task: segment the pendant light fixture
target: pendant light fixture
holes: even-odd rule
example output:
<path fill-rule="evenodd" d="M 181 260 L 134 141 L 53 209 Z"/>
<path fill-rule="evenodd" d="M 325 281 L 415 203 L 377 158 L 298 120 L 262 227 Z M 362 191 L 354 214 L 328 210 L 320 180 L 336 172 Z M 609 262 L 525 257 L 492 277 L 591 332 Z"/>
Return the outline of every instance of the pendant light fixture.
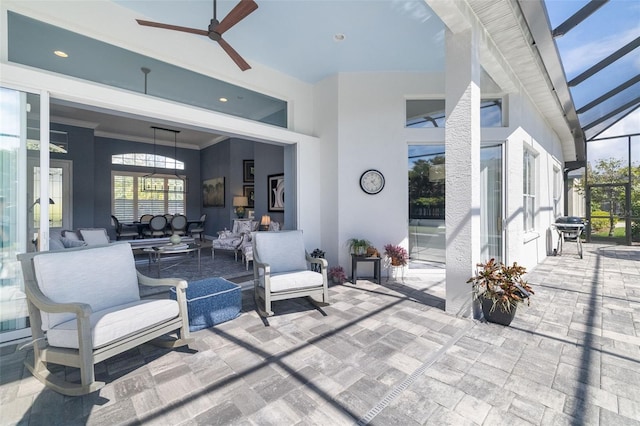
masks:
<path fill-rule="evenodd" d="M 153 130 L 154 145 L 153 154 L 153 172 L 142 177 L 142 192 L 148 192 L 179 193 L 184 194 L 188 192 L 188 179 L 179 175 L 177 171 L 177 135 L 181 131 L 154 126 L 150 126 Z M 159 174 L 156 170 L 156 162 L 157 158 L 156 153 L 156 135 L 158 130 L 165 131 L 173 133 L 174 139 L 174 156 L 173 160 L 174 166 L 174 177 L 168 178 L 167 174 Z"/>

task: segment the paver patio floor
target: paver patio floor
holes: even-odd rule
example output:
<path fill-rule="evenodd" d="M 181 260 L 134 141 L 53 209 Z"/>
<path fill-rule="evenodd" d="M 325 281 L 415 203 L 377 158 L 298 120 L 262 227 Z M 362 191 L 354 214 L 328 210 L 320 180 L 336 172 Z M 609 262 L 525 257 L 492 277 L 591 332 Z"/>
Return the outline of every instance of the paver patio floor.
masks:
<path fill-rule="evenodd" d="M 275 316 L 268 319 L 268 328 L 254 310 L 251 291 L 243 292 L 243 314 L 235 320 L 193 333 L 195 341 L 190 350 L 165 350 L 147 344 L 97 365 L 97 378 L 108 383 L 102 390 L 83 397 L 65 397 L 44 388 L 21 364 L 30 351 L 11 345 L 0 348 L 0 423 L 37 425 L 108 424 L 210 425 L 337 425 L 360 424 L 387 425 L 461 425 L 640 424 L 640 248 L 587 244 L 583 260 L 567 250 L 563 256 L 547 258 L 526 276 L 536 292 L 530 307 L 521 306 L 509 328 L 444 313 L 444 274 L 442 269 L 411 269 L 402 280 L 377 285 L 367 280 L 330 287 L 331 305 L 318 310 L 304 299 L 274 303 Z M 77 377 L 77 371 L 57 369 L 69 378 Z"/>

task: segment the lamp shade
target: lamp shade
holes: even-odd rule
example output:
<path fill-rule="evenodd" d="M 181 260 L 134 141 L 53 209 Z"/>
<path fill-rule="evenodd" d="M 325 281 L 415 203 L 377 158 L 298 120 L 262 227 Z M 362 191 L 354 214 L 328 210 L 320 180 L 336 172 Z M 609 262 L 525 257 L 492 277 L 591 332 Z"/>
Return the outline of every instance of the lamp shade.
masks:
<path fill-rule="evenodd" d="M 244 196 L 235 196 L 233 199 L 233 207 L 244 207 L 248 206 L 248 198 Z"/>
<path fill-rule="evenodd" d="M 271 220 L 269 215 L 263 215 L 261 219 L 261 226 L 269 227 Z"/>

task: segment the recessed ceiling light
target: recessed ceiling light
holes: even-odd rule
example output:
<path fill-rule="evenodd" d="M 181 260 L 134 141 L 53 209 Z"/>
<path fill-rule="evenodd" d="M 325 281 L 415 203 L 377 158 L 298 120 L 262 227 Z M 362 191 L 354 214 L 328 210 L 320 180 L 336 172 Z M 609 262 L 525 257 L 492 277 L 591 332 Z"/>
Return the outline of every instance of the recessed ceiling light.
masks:
<path fill-rule="evenodd" d="M 338 34 L 334 34 L 333 39 L 334 37 L 334 41 L 341 42 L 339 41 L 344 41 L 346 37 L 345 35 L 341 33 L 336 33 Z"/>
<path fill-rule="evenodd" d="M 54 53 L 55 55 L 63 58 L 67 58 L 68 56 L 68 54 L 63 51 L 59 50 L 54 51 Z"/>
<path fill-rule="evenodd" d="M 225 102 L 229 101 L 228 100 L 228 99 L 224 97 L 220 97 L 222 98 L 219 98 L 219 101 L 224 103 Z"/>

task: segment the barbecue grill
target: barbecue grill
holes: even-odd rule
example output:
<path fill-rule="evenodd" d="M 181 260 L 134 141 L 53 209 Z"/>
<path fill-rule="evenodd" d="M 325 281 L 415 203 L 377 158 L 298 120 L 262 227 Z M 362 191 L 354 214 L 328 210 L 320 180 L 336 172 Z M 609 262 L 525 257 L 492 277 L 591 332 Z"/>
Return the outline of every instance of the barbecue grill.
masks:
<path fill-rule="evenodd" d="M 578 254 L 581 259 L 583 258 L 583 253 L 581 237 L 583 231 L 586 223 L 582 218 L 570 216 L 557 217 L 555 224 L 551 225 L 557 232 L 559 236 L 557 248 L 554 252 L 554 255 L 562 255 L 563 241 L 575 241 L 577 245 Z"/>

